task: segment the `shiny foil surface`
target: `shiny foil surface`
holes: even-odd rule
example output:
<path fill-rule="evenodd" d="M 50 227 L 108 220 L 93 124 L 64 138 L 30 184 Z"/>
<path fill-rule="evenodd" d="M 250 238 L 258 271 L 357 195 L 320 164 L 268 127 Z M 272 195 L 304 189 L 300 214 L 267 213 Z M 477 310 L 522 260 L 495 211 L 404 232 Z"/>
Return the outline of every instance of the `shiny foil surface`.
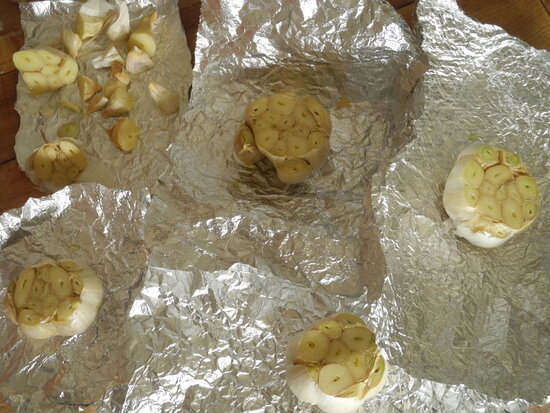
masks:
<path fill-rule="evenodd" d="M 15 107 L 21 118 L 20 128 L 16 137 L 15 151 L 20 168 L 26 170 L 26 160 L 33 150 L 44 144 L 42 133 L 47 141 L 55 141 L 58 127 L 67 122 L 79 122 L 81 132 L 78 139 L 82 144 L 89 165 L 77 182 L 97 182 L 112 188 L 135 189 L 152 186 L 167 168 L 166 150 L 179 132 L 180 114 L 186 109 L 192 74 L 191 69 L 191 56 L 181 24 L 177 3 L 171 0 L 127 0 L 132 30 L 141 18 L 156 10 L 158 15 L 153 31 L 157 49 L 152 59 L 154 66 L 151 70 L 131 76 L 128 92 L 135 98 L 134 107 L 127 116 L 136 122 L 141 132 L 138 145 L 131 153 L 125 154 L 112 144 L 105 129 L 110 129 L 119 118 L 103 118 L 100 112 L 79 115 L 57 104 L 58 99 L 65 99 L 77 104 L 85 111 L 88 105 L 80 99 L 77 82 L 63 88 L 56 92 L 37 96 L 30 93 L 20 76 L 17 88 L 17 101 Z M 62 50 L 61 35 L 62 27 L 75 31 L 77 14 L 83 2 L 63 0 L 20 3 L 22 25 L 25 35 L 25 42 L 23 49 L 42 46 L 48 44 Z M 103 85 L 110 75 L 110 68 L 95 69 L 90 60 L 104 52 L 113 44 L 103 29 L 95 39 L 84 43 L 78 54 L 79 73 L 90 77 Z M 147 86 L 150 81 L 154 81 L 180 94 L 180 112 L 169 116 L 164 115 L 154 104 L 148 93 Z M 120 54 L 125 58 L 127 49 L 125 42 L 115 42 Z M 51 116 L 42 115 L 51 111 Z"/>
<path fill-rule="evenodd" d="M 466 17 L 453 0 L 422 0 L 416 9 L 423 50 L 429 55 L 430 67 L 414 91 L 411 107 L 415 118 L 413 126 L 414 141 L 403 149 L 384 172 L 375 177 L 373 187 L 373 207 L 387 269 L 385 284 L 375 312 L 380 341 L 391 362 L 400 366 L 413 376 L 448 384 L 423 387 L 429 393 L 438 394 L 439 404 L 432 404 L 439 411 L 525 411 L 527 403 L 550 403 L 550 259 L 548 254 L 550 243 L 550 53 L 534 49 L 495 26 L 481 24 Z M 542 198 L 540 216 L 528 230 L 495 249 L 479 248 L 456 236 L 442 204 L 442 195 L 446 179 L 458 155 L 473 140 L 507 148 L 519 154 L 538 183 Z M 421 381 L 410 379 L 400 385 L 414 388 Z M 412 397 L 420 402 L 421 394 Z"/>
<path fill-rule="evenodd" d="M 94 323 L 84 333 L 70 337 L 55 337 L 45 340 L 34 340 L 22 337 L 17 326 L 7 319 L 3 304 L 0 317 L 0 401 L 8 404 L 13 410 L 0 410 L 10 412 L 74 412 L 91 404 L 104 407 L 104 411 L 122 411 L 128 380 L 135 368 L 134 342 L 128 322 L 128 314 L 136 295 L 140 290 L 149 255 L 143 243 L 142 226 L 146 207 L 150 200 L 146 191 L 113 191 L 95 183 L 68 187 L 44 198 L 29 200 L 24 207 L 0 215 L 0 293 L 3 299 L 8 283 L 24 269 L 46 259 L 72 259 L 90 268 L 103 281 L 104 299 Z"/>
<path fill-rule="evenodd" d="M 165 253 L 164 266 L 180 269 L 196 266 L 212 272 L 240 262 L 264 270 L 294 283 L 348 296 L 362 295 L 369 280 L 370 266 L 366 254 L 367 232 L 363 201 L 367 180 L 409 140 L 406 130 L 406 102 L 412 88 L 427 66 L 417 43 L 406 25 L 388 3 L 377 1 L 260 1 L 227 0 L 202 2 L 202 23 L 197 38 L 196 63 L 190 109 L 183 117 L 183 130 L 169 150 L 171 169 L 153 190 L 154 195 L 148 222 L 148 244 Z M 312 94 L 330 111 L 333 127 L 330 139 L 331 151 L 328 162 L 303 184 L 289 186 L 277 181 L 274 171 L 265 165 L 251 169 L 240 166 L 233 157 L 233 137 L 244 117 L 245 107 L 257 98 L 281 90 L 292 90 L 299 95 Z M 186 244 L 182 257 L 171 253 Z"/>

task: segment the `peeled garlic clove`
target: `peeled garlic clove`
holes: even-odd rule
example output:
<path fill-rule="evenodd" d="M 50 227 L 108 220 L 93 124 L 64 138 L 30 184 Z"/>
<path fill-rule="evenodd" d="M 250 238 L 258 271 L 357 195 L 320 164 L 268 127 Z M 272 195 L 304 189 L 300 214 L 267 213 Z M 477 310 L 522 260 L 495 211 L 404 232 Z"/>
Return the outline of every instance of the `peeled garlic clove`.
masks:
<path fill-rule="evenodd" d="M 125 88 L 117 88 L 112 94 L 105 108 L 102 112 L 102 117 L 113 117 L 122 115 L 128 113 L 132 109 L 134 104 L 134 100 L 131 95 L 127 92 Z"/>
<path fill-rule="evenodd" d="M 312 166 L 307 162 L 301 159 L 297 158 L 287 158 L 275 164 L 278 177 L 283 182 L 289 184 L 294 184 L 302 182 L 313 172 Z"/>
<path fill-rule="evenodd" d="M 245 120 L 248 126 L 252 128 L 256 126 L 256 120 L 260 118 L 260 117 L 267 109 L 268 101 L 268 97 L 262 97 L 258 99 L 249 104 L 245 112 Z"/>
<path fill-rule="evenodd" d="M 234 153 L 239 162 L 245 166 L 251 166 L 265 157 L 256 147 L 254 135 L 251 129 L 243 123 L 235 135 L 233 145 Z"/>
<path fill-rule="evenodd" d="M 92 65 L 95 69 L 106 68 L 111 67 L 113 63 L 118 62 L 122 64 L 124 63 L 124 60 L 115 46 L 111 45 L 107 50 L 96 56 L 91 60 Z"/>
<path fill-rule="evenodd" d="M 303 100 L 306 106 L 310 111 L 313 115 L 316 121 L 318 126 L 322 128 L 327 134 L 331 134 L 332 125 L 330 115 L 326 109 L 312 96 L 307 96 L 303 98 Z"/>
<path fill-rule="evenodd" d="M 80 98 L 85 101 L 91 98 L 97 93 L 103 89 L 95 80 L 83 75 L 79 75 L 77 81 L 80 94 Z"/>
<path fill-rule="evenodd" d="M 16 52 L 13 54 L 12 59 L 15 66 L 20 72 L 39 72 L 47 63 L 37 54 L 35 49 L 29 49 Z"/>
<path fill-rule="evenodd" d="M 68 137 L 71 138 L 76 138 L 79 136 L 80 132 L 80 128 L 78 123 L 74 122 L 70 122 L 62 125 L 58 128 L 57 132 L 57 136 L 60 138 Z"/>
<path fill-rule="evenodd" d="M 113 41 L 125 40 L 128 36 L 130 32 L 130 25 L 128 8 L 124 0 L 117 0 L 118 12 L 117 18 L 113 21 L 109 27 L 106 32 L 107 37 Z"/>
<path fill-rule="evenodd" d="M 46 93 L 52 90 L 46 76 L 40 73 L 36 72 L 26 72 L 22 74 L 22 78 L 24 82 L 29 89 L 32 93 L 37 95 Z"/>
<path fill-rule="evenodd" d="M 30 268 L 23 271 L 17 278 L 14 295 L 14 302 L 16 307 L 19 308 L 24 307 L 30 295 L 35 277 L 35 272 L 34 268 Z"/>
<path fill-rule="evenodd" d="M 113 62 L 113 63 L 111 67 L 111 76 L 114 78 L 118 79 L 122 84 L 126 86 L 129 84 L 130 80 L 129 74 L 126 70 L 123 64 L 119 62 Z"/>
<path fill-rule="evenodd" d="M 103 109 L 107 104 L 109 100 L 107 97 L 100 95 L 94 95 L 90 100 L 87 108 L 85 114 L 88 115 L 92 113 Z"/>
<path fill-rule="evenodd" d="M 76 113 L 79 114 L 81 113 L 81 108 L 72 102 L 69 101 L 64 99 L 59 99 L 58 101 L 58 105 L 62 106 L 70 110 L 71 111 Z"/>
<path fill-rule="evenodd" d="M 140 133 L 139 129 L 137 125 L 133 120 L 127 118 L 123 118 L 118 120 L 111 130 L 108 131 L 109 136 L 114 145 L 118 147 L 122 152 L 128 153 L 132 151 L 137 146 L 138 138 Z"/>
<path fill-rule="evenodd" d="M 147 54 L 140 49 L 138 47 L 134 46 L 127 55 L 126 60 L 126 68 L 129 73 L 134 74 L 138 74 L 151 69 L 154 66 L 152 61 L 148 54 Z"/>
<path fill-rule="evenodd" d="M 79 49 L 82 47 L 82 40 L 79 35 L 67 29 L 62 29 L 62 40 L 65 51 L 74 59 L 77 57 Z"/>
<path fill-rule="evenodd" d="M 446 182 L 443 198 L 444 207 L 456 228 L 455 233 L 465 238 L 474 245 L 486 248 L 491 248 L 501 245 L 516 234 L 526 229 L 537 216 L 540 199 L 536 182 L 527 172 L 519 157 L 506 150 L 480 144 L 473 144 L 461 152 Z M 526 196 L 530 196 L 534 202 L 530 211 L 535 213 L 528 218 L 523 205 Z M 529 195 L 526 195 L 522 182 L 527 184 Z"/>
<path fill-rule="evenodd" d="M 147 16 L 143 17 L 137 27 L 130 35 L 128 40 L 128 44 L 129 48 L 137 47 L 142 50 L 150 56 L 148 57 L 153 57 L 156 51 L 156 44 L 154 39 L 152 30 L 157 17 L 157 12 L 155 11 Z"/>
<path fill-rule="evenodd" d="M 155 104 L 163 113 L 167 115 L 171 115 L 178 111 L 179 111 L 179 95 L 175 92 L 171 90 L 164 87 L 156 82 L 150 82 L 148 86 L 149 95 L 154 100 Z"/>
<path fill-rule="evenodd" d="M 58 145 L 60 149 L 67 157 L 69 161 L 81 171 L 83 171 L 87 166 L 87 161 L 83 153 L 77 145 L 71 140 L 66 139 L 60 141 Z"/>
<path fill-rule="evenodd" d="M 289 93 L 275 93 L 268 98 L 267 107 L 270 112 L 274 112 L 282 115 L 287 116 L 291 115 L 295 107 L 298 102 L 298 99 L 296 95 Z"/>

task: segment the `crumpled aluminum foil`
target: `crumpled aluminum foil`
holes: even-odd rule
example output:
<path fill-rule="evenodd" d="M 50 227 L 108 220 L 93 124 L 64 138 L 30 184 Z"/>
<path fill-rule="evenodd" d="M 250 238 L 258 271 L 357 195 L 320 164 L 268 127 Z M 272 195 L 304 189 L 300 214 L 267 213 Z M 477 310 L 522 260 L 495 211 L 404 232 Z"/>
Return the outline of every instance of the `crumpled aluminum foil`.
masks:
<path fill-rule="evenodd" d="M 32 151 L 43 144 L 42 131 L 49 142 L 57 139 L 57 128 L 67 122 L 79 122 L 81 132 L 78 140 L 82 143 L 90 165 L 79 178 L 78 182 L 97 182 L 112 188 L 135 189 L 152 186 L 167 169 L 166 149 L 179 133 L 180 114 L 186 109 L 192 74 L 191 67 L 191 56 L 181 24 L 177 3 L 170 0 L 127 0 L 132 27 L 144 16 L 156 9 L 158 16 L 154 30 L 157 50 L 153 59 L 154 69 L 132 76 L 127 90 L 135 99 L 135 105 L 128 117 L 136 121 L 141 132 L 139 145 L 129 154 L 124 154 L 111 143 L 105 129 L 110 129 L 119 118 L 103 118 L 98 111 L 88 116 L 76 114 L 56 104 L 59 99 L 65 99 L 77 104 L 85 111 L 88 103 L 81 101 L 76 82 L 55 92 L 37 96 L 31 94 L 22 80 L 18 81 L 16 109 L 21 117 L 20 128 L 16 136 L 15 152 L 21 169 L 26 170 L 25 162 Z M 77 14 L 82 2 L 62 0 L 25 3 L 20 4 L 22 26 L 25 33 L 25 48 L 37 47 L 49 44 L 62 50 L 61 28 L 74 29 Z M 94 69 L 90 60 L 104 52 L 113 44 L 103 31 L 95 39 L 86 43 L 80 50 L 77 59 L 80 73 L 92 78 L 102 85 L 110 75 L 110 68 Z M 169 116 L 164 115 L 155 106 L 148 93 L 147 86 L 150 81 L 155 81 L 180 94 L 180 113 Z M 117 48 L 124 58 L 126 51 L 126 44 L 116 43 Z M 52 110 L 54 115 L 48 116 L 41 115 Z"/>
<path fill-rule="evenodd" d="M 69 258 L 86 265 L 102 279 L 104 288 L 104 300 L 95 322 L 82 334 L 68 338 L 56 337 L 46 340 L 32 340 L 23 338 L 18 332 L 18 327 L 8 320 L 2 304 L 0 318 L 0 408 L 2 400 L 18 412 L 74 412 L 78 406 L 83 407 L 101 400 L 108 400 L 109 411 L 119 411 L 124 401 L 128 378 L 136 368 L 133 348 L 134 344 L 128 325 L 128 312 L 136 295 L 140 290 L 149 254 L 144 245 L 142 227 L 145 211 L 150 199 L 146 191 L 113 191 L 97 184 L 86 184 L 68 187 L 42 199 L 31 199 L 21 208 L 0 215 L 0 293 L 3 299 L 8 283 L 26 267 L 36 264 L 47 257 L 53 259 Z"/>
<path fill-rule="evenodd" d="M 184 116 L 184 129 L 170 148 L 169 157 L 174 168 L 161 178 L 162 183 L 155 188 L 147 243 L 167 251 L 164 266 L 180 269 L 199 264 L 206 270 L 218 270 L 221 263 L 227 268 L 236 262 L 271 271 L 283 278 L 302 285 L 321 286 L 332 293 L 359 296 L 369 281 L 369 266 L 365 251 L 367 232 L 365 226 L 363 200 L 367 179 L 407 142 L 405 107 L 410 91 L 427 66 L 418 46 L 406 25 L 389 4 L 376 1 L 348 1 L 344 8 L 339 1 L 260 1 L 227 0 L 202 2 L 202 25 L 197 37 L 196 67 L 190 109 Z M 304 184 L 289 186 L 278 184 L 272 170 L 247 169 L 237 164 L 232 153 L 233 137 L 244 116 L 245 107 L 258 96 L 289 88 L 300 94 L 311 94 L 330 110 L 333 124 L 329 162 Z M 172 254 L 172 246 L 189 245 L 180 258 Z"/>
<path fill-rule="evenodd" d="M 413 129 L 415 139 L 396 156 L 387 170 L 375 177 L 373 185 L 373 207 L 387 268 L 387 278 L 375 313 L 380 340 L 391 361 L 413 376 L 449 384 L 426 388 L 429 392 L 439 394 L 440 403 L 431 405 L 440 411 L 525 411 L 527 402 L 550 403 L 550 299 L 550 261 L 547 254 L 550 241 L 550 124 L 549 101 L 550 56 L 548 52 L 534 49 L 495 26 L 481 24 L 466 17 L 453 0 L 421 0 L 417 12 L 423 50 L 429 55 L 430 67 L 415 90 L 411 104 L 416 114 Z M 539 183 L 542 197 L 541 215 L 530 229 L 498 248 L 488 250 L 475 247 L 455 235 L 442 204 L 444 184 L 459 152 L 473 139 L 511 149 L 519 154 Z M 416 387 L 419 381 L 411 378 L 400 386 Z M 506 404 L 493 399 L 512 401 Z"/>

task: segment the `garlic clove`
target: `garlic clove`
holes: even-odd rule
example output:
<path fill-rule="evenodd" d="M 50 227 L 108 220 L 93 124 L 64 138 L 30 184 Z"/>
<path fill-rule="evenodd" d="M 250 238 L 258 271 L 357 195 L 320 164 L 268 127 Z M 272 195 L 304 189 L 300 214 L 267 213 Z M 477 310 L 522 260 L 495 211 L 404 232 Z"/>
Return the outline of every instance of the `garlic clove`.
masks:
<path fill-rule="evenodd" d="M 105 97 L 110 98 L 115 91 L 117 89 L 121 88 L 126 90 L 126 86 L 118 79 L 114 77 L 110 77 L 105 83 L 103 87 L 103 93 Z"/>
<path fill-rule="evenodd" d="M 114 11 L 114 7 L 110 3 L 105 0 L 88 0 L 80 7 L 79 13 L 90 16 L 95 17 L 100 17 L 104 18 L 110 15 Z"/>
<path fill-rule="evenodd" d="M 111 45 L 108 49 L 95 57 L 91 61 L 92 65 L 95 69 L 106 68 L 111 67 L 114 62 L 118 62 L 122 64 L 124 63 L 124 60 L 115 46 Z"/>
<path fill-rule="evenodd" d="M 102 90 L 102 87 L 95 80 L 83 75 L 77 77 L 77 82 L 80 94 L 80 98 L 85 101 L 91 98 L 98 92 Z"/>
<path fill-rule="evenodd" d="M 125 88 L 116 88 L 112 94 L 106 106 L 102 112 L 102 117 L 114 117 L 122 115 L 128 113 L 132 109 L 134 105 L 134 101 L 133 97 L 129 94 Z"/>
<path fill-rule="evenodd" d="M 88 115 L 92 113 L 103 109 L 107 104 L 109 100 L 107 97 L 97 94 L 91 98 L 88 104 L 85 114 Z"/>
<path fill-rule="evenodd" d="M 116 61 L 111 65 L 111 76 L 115 78 L 120 81 L 123 85 L 127 86 L 128 85 L 130 81 L 130 77 L 124 66 L 125 65 L 120 62 Z"/>
<path fill-rule="evenodd" d="M 62 29 L 62 40 L 65 51 L 74 59 L 77 57 L 79 49 L 82 47 L 82 40 L 79 35 L 67 29 Z"/>
<path fill-rule="evenodd" d="M 130 35 L 128 40 L 128 44 L 129 48 L 133 48 L 134 46 L 139 48 L 149 55 L 149 57 L 153 57 L 156 51 L 156 44 L 153 35 L 153 26 L 157 18 L 157 12 L 155 11 L 147 16 L 143 17 L 137 27 Z"/>
<path fill-rule="evenodd" d="M 92 16 L 80 13 L 79 12 L 77 16 L 76 27 L 76 32 L 79 37 L 83 40 L 90 40 L 97 36 L 103 27 L 105 23 L 105 18 Z"/>
<path fill-rule="evenodd" d="M 129 35 L 130 31 L 130 24 L 128 8 L 124 0 L 117 0 L 118 12 L 118 16 L 111 24 L 107 30 L 106 35 L 113 41 L 119 41 L 127 39 Z"/>
<path fill-rule="evenodd" d="M 178 111 L 179 111 L 179 95 L 175 92 L 171 90 L 164 87 L 156 82 L 150 82 L 148 86 L 149 95 L 153 100 L 158 108 L 167 115 L 171 115 Z"/>
<path fill-rule="evenodd" d="M 57 103 L 58 103 L 58 105 L 62 106 L 71 111 L 75 113 L 80 114 L 81 112 L 81 108 L 77 105 L 65 99 L 59 99 Z"/>
<path fill-rule="evenodd" d="M 117 122 L 108 132 L 109 137 L 113 144 L 119 148 L 122 152 L 128 153 L 132 151 L 137 145 L 140 131 L 137 125 L 133 120 L 126 118 L 121 118 Z"/>
<path fill-rule="evenodd" d="M 265 157 L 258 149 L 255 143 L 254 135 L 251 129 L 243 123 L 235 135 L 233 145 L 234 153 L 239 163 L 240 163 L 244 166 L 251 166 Z"/>
<path fill-rule="evenodd" d="M 126 60 L 126 67 L 128 72 L 132 74 L 138 74 L 151 69 L 154 66 L 152 61 L 148 54 L 147 54 L 137 47 L 135 45 L 127 55 Z"/>

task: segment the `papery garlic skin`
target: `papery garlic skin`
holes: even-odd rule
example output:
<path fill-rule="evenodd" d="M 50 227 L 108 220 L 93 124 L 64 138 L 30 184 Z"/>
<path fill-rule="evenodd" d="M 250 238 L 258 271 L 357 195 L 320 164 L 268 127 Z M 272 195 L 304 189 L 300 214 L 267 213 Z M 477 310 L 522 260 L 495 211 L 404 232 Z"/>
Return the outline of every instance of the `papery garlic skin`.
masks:
<path fill-rule="evenodd" d="M 112 41 L 116 41 L 125 40 L 129 36 L 130 30 L 130 25 L 128 8 L 126 4 L 125 0 L 117 0 L 118 10 L 118 14 L 117 18 L 113 21 L 107 30 L 106 34 Z"/>
<path fill-rule="evenodd" d="M 288 385 L 294 394 L 301 400 L 315 405 L 327 413 L 351 413 L 357 410 L 366 400 L 375 396 L 383 387 L 387 378 L 388 366 L 380 354 L 374 341 L 374 335 L 358 317 L 348 314 L 336 314 L 331 317 L 316 322 L 305 331 L 291 338 L 287 346 L 286 356 L 287 366 L 286 373 Z M 337 380 L 343 380 L 346 374 L 349 379 L 343 388 L 337 389 L 330 394 L 323 390 L 338 385 Z M 331 369 L 345 374 L 344 375 L 328 376 L 331 380 L 327 381 L 327 375 L 323 376 L 325 369 Z M 340 355 L 338 363 L 334 358 L 336 353 L 330 350 L 338 343 L 337 349 L 346 350 Z M 348 364 L 357 358 L 361 356 L 364 364 L 352 367 Z M 359 347 L 352 352 L 349 347 L 355 343 L 354 339 L 357 334 L 359 338 Z M 355 376 L 353 371 L 360 371 L 359 375 Z M 362 390 L 356 394 L 357 388 Z M 369 359 L 372 364 L 367 364 Z"/>
<path fill-rule="evenodd" d="M 485 248 L 494 248 L 500 246 L 515 235 L 524 231 L 534 222 L 538 215 L 541 197 L 535 182 L 536 195 L 535 199 L 522 198 L 517 189 L 517 181 L 530 177 L 522 161 L 514 154 L 504 149 L 478 143 L 474 143 L 461 152 L 447 179 L 443 195 L 443 203 L 446 211 L 455 226 L 455 234 L 466 239 L 473 245 Z M 503 216 L 502 212 L 510 212 L 502 206 L 507 199 L 515 199 L 520 203 L 533 202 L 536 207 L 535 216 L 528 219 L 520 219 L 523 223 L 511 228 L 508 213 Z M 482 170 L 482 180 L 472 176 L 474 170 Z"/>
<path fill-rule="evenodd" d="M 79 292 L 72 291 L 69 297 L 59 299 L 58 303 L 51 315 L 45 315 L 40 312 L 29 310 L 39 318 L 30 323 L 25 322 L 17 315 L 28 310 L 32 298 L 27 297 L 27 303 L 16 305 L 14 298 L 18 293 L 16 285 L 18 279 L 12 281 L 4 298 L 4 303 L 9 319 L 19 325 L 21 332 L 28 337 L 36 339 L 45 339 L 56 335 L 65 336 L 70 336 L 82 333 L 92 324 L 96 317 L 100 306 L 103 300 L 103 286 L 99 277 L 88 268 L 69 260 L 62 260 L 57 262 L 50 260 L 46 260 L 25 270 L 18 278 L 30 270 L 35 274 L 32 287 L 38 282 L 37 292 L 34 299 L 43 305 L 48 296 L 55 299 L 56 291 L 52 286 L 48 273 L 55 269 L 71 277 L 76 277 L 81 288 Z M 65 299 L 75 304 L 72 311 L 64 318 L 60 316 Z"/>

